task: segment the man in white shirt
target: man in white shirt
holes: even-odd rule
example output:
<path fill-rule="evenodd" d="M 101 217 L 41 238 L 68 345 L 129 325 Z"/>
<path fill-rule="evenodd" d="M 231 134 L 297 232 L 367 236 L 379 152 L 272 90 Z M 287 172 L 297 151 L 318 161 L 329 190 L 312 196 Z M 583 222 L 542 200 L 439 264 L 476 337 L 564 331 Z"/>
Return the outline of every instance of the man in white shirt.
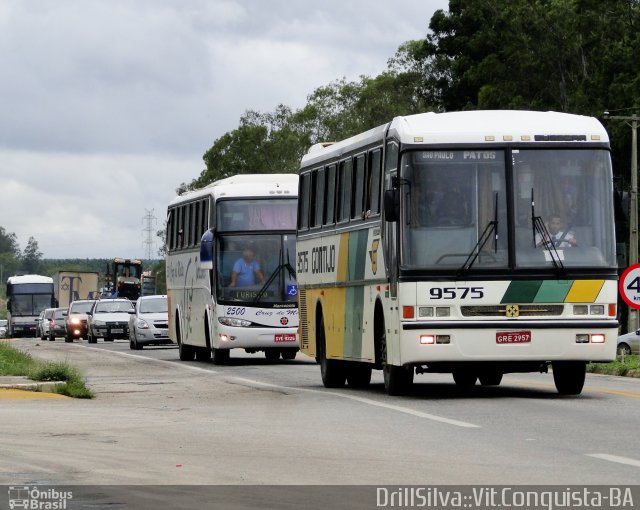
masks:
<path fill-rule="evenodd" d="M 556 215 L 550 215 L 547 227 L 550 238 L 543 238 L 540 234 L 536 234 L 536 246 L 539 247 L 543 246 L 548 248 L 554 246 L 556 249 L 573 247 L 577 245 L 577 241 L 572 231 L 563 230 L 560 216 Z"/>

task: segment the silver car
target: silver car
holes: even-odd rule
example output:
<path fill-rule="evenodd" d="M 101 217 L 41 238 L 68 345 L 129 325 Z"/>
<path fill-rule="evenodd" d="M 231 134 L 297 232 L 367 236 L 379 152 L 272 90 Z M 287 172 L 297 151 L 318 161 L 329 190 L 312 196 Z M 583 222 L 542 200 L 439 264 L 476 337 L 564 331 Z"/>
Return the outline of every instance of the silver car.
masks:
<path fill-rule="evenodd" d="M 136 302 L 135 310 L 130 312 L 129 327 L 130 348 L 137 350 L 142 349 L 144 345 L 153 345 L 172 344 L 168 334 L 168 320 L 167 295 L 141 296 Z"/>
<path fill-rule="evenodd" d="M 0 320 L 0 338 L 5 338 L 7 333 L 7 320 Z"/>
<path fill-rule="evenodd" d="M 637 331 L 627 333 L 618 337 L 617 342 L 617 354 L 619 355 L 640 354 L 640 330 L 635 330 Z"/>
<path fill-rule="evenodd" d="M 128 329 L 129 319 L 129 312 L 133 310 L 133 303 L 127 299 L 103 299 L 95 302 L 88 314 L 88 343 L 97 343 L 98 338 L 102 338 L 106 341 L 112 341 L 115 339 L 125 339 L 129 337 Z"/>

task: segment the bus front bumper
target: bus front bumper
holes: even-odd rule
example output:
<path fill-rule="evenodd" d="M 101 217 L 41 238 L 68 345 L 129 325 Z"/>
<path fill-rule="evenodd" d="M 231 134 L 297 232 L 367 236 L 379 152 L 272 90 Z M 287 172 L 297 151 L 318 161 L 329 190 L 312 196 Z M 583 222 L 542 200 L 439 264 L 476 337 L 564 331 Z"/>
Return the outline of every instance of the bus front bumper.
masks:
<path fill-rule="evenodd" d="M 248 328 L 238 327 L 222 326 L 217 329 L 213 339 L 213 347 L 217 349 L 227 349 L 238 348 L 251 349 L 278 348 L 298 348 L 298 335 L 297 328 L 252 327 Z"/>
<path fill-rule="evenodd" d="M 605 320 L 590 322 L 566 321 L 561 323 L 521 321 L 474 323 L 436 324 L 403 322 L 400 332 L 400 345 L 395 364 L 403 365 L 410 364 L 416 365 L 440 362 L 538 361 L 543 362 L 559 360 L 588 361 L 610 361 L 615 359 L 618 330 L 618 322 Z"/>

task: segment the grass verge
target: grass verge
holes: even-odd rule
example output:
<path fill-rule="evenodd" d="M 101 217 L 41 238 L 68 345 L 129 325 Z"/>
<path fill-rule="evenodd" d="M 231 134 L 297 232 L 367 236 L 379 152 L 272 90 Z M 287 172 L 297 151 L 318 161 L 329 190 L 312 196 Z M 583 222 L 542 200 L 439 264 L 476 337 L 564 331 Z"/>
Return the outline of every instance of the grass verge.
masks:
<path fill-rule="evenodd" d="M 78 369 L 65 362 L 47 362 L 34 359 L 31 355 L 0 342 L 0 376 L 25 376 L 32 380 L 41 382 L 54 381 L 63 381 L 55 385 L 53 391 L 56 393 L 76 398 L 93 398 L 93 394 L 86 386 Z"/>
<path fill-rule="evenodd" d="M 610 375 L 634 377 L 640 377 L 640 356 L 636 355 L 629 355 L 625 356 L 619 356 L 616 360 L 609 363 L 589 363 L 587 366 L 587 372 Z"/>

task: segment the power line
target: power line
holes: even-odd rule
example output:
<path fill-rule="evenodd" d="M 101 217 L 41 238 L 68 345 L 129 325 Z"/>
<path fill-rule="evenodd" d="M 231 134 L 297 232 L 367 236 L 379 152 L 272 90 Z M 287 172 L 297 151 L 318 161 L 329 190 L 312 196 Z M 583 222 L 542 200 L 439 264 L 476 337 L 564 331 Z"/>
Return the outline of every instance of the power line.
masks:
<path fill-rule="evenodd" d="M 145 228 L 143 230 L 143 236 L 144 234 L 143 243 L 145 246 L 146 259 L 151 261 L 152 257 L 152 253 L 154 252 L 155 244 L 153 233 L 157 224 L 157 218 L 153 215 L 154 209 L 149 210 L 145 208 L 145 213 L 146 213 L 143 217 L 143 224 L 145 224 Z"/>

